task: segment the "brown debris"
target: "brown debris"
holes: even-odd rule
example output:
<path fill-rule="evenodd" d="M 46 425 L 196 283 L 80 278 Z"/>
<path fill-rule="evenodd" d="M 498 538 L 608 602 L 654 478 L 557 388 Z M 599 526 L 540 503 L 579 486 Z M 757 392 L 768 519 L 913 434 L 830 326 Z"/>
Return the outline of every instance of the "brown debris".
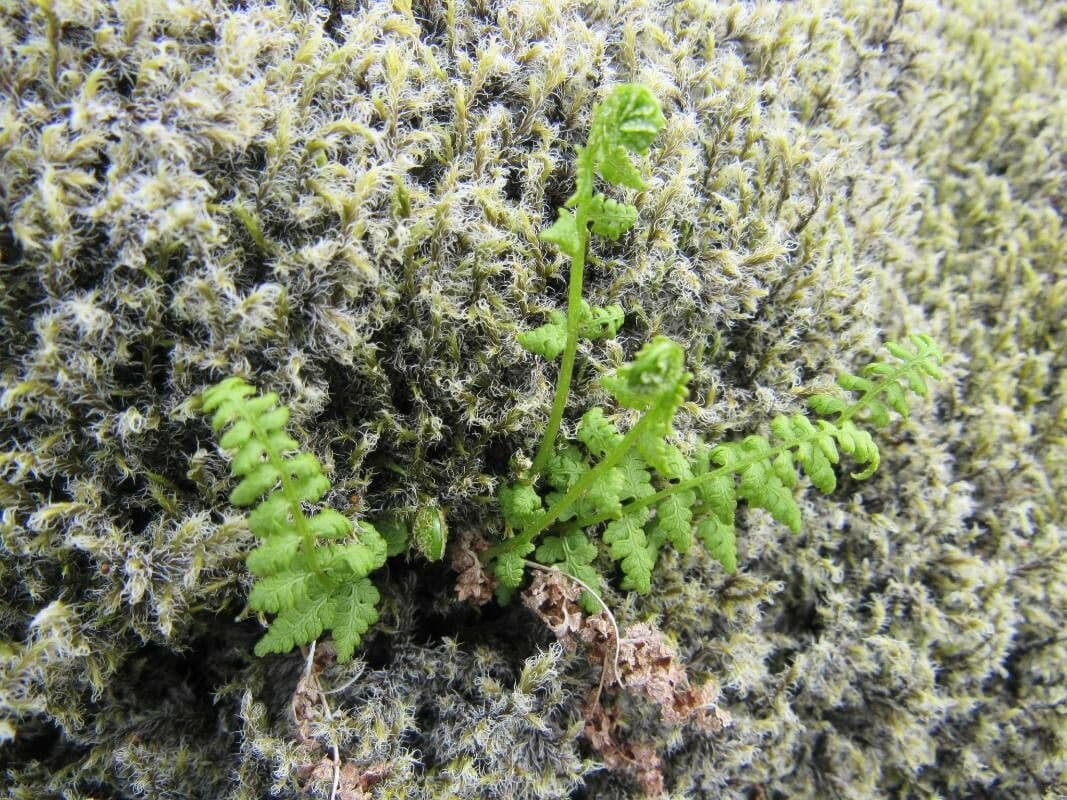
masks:
<path fill-rule="evenodd" d="M 482 606 L 492 600 L 497 583 L 496 577 L 485 572 L 478 553 L 488 547 L 484 539 L 470 531 L 464 531 L 460 536 L 456 545 L 453 549 L 452 567 L 458 574 L 456 585 L 457 596 L 460 601 L 469 601 Z"/>
<path fill-rule="evenodd" d="M 617 724 L 617 712 L 607 709 L 595 700 L 581 708 L 585 722 L 584 734 L 593 749 L 599 753 L 606 767 L 611 770 L 633 775 L 645 796 L 654 797 L 662 795 L 665 789 L 660 760 L 653 746 L 648 743 L 617 741 L 615 735 Z"/>
<path fill-rule="evenodd" d="M 698 688 L 691 687 L 685 670 L 662 632 L 649 623 L 640 623 L 629 628 L 619 647 L 619 684 L 641 694 L 659 706 L 665 723 L 676 724 L 692 721 L 708 731 L 717 731 L 729 723 L 728 715 L 716 707 L 717 691 L 710 683 Z"/>
<path fill-rule="evenodd" d="M 389 774 L 389 765 L 382 763 L 368 770 L 361 769 L 355 762 L 347 761 L 337 772 L 338 780 L 335 800 L 369 800 L 373 796 L 367 791 Z M 324 756 L 318 763 L 304 767 L 300 772 L 300 777 L 310 785 L 321 784 L 332 789 L 335 773 L 334 763 L 331 757 Z"/>
<path fill-rule="evenodd" d="M 620 639 L 613 619 L 607 610 L 585 617 L 578 603 L 582 588 L 558 569 L 536 572 L 530 586 L 523 594 L 524 603 L 539 616 L 565 646 L 573 651 L 578 640 L 584 643 L 588 660 L 602 668 L 602 682 L 582 710 L 585 722 L 584 735 L 608 768 L 632 775 L 647 796 L 658 796 L 664 792 L 661 762 L 654 748 L 649 743 L 625 741 L 618 736 L 618 711 L 602 704 L 601 695 L 603 687 L 615 687 L 643 696 L 659 707 L 663 721 L 673 725 L 691 723 L 706 731 L 715 732 L 730 724 L 729 714 L 717 707 L 718 689 L 710 682 L 700 687 L 693 687 L 683 666 L 662 631 L 649 622 L 632 625 Z"/>
<path fill-rule="evenodd" d="M 584 619 L 578 600 L 582 592 L 581 587 L 558 570 L 551 571 L 537 571 L 529 587 L 523 594 L 523 603 L 540 617 L 561 642 L 572 652 L 575 648 L 574 635 L 581 631 Z"/>

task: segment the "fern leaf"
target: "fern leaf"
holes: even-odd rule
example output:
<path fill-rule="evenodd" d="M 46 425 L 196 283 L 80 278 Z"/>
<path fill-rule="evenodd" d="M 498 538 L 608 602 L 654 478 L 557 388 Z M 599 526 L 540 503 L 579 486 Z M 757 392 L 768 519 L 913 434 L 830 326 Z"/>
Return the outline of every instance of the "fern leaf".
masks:
<path fill-rule="evenodd" d="M 605 103 L 603 111 L 604 123 L 608 131 L 607 141 L 620 144 L 630 151 L 639 154 L 646 153 L 666 121 L 657 100 L 651 90 L 640 84 L 624 84 L 616 87 Z"/>
<path fill-rule="evenodd" d="M 319 501 L 329 490 L 331 485 L 329 479 L 323 475 L 318 474 L 295 480 L 291 484 L 293 496 L 299 501 L 314 503 Z"/>
<path fill-rule="evenodd" d="M 547 565 L 555 565 L 564 572 L 599 590 L 600 578 L 592 562 L 596 559 L 597 549 L 580 530 L 573 530 L 563 535 L 547 537 L 536 550 L 535 557 L 538 562 Z M 584 608 L 590 613 L 598 613 L 601 609 L 599 602 L 588 592 L 583 592 L 581 601 Z"/>
<path fill-rule="evenodd" d="M 737 504 L 735 480 L 733 473 L 724 473 L 698 485 L 698 490 L 701 498 L 720 521 L 733 525 Z"/>
<path fill-rule="evenodd" d="M 772 464 L 775 473 L 778 478 L 787 488 L 791 489 L 795 487 L 796 483 L 796 470 L 790 450 L 782 450 L 776 457 Z"/>
<path fill-rule="evenodd" d="M 296 441 L 285 432 L 290 410 L 278 403 L 277 393 L 256 396 L 253 388 L 239 378 L 228 379 L 205 391 L 201 399 L 204 412 L 214 414 L 212 423 L 220 439 L 220 446 L 232 455 L 231 471 L 241 479 L 229 497 L 234 506 L 256 506 L 248 516 L 249 528 L 261 541 L 246 557 L 246 566 L 258 579 L 248 597 L 249 608 L 276 615 L 254 650 L 259 655 L 288 652 L 293 646 L 315 640 L 326 627 L 335 626 L 340 649 L 348 659 L 359 637 L 376 618 L 373 606 L 378 594 L 364 577 L 385 562 L 388 545 L 373 526 L 362 522 L 356 531 L 348 518 L 328 507 L 308 517 L 301 504 L 318 502 L 331 487 L 315 454 L 300 452 Z M 318 540 L 342 540 L 356 532 L 356 541 L 320 546 Z"/>
<path fill-rule="evenodd" d="M 338 660 L 343 663 L 351 659 L 363 636 L 378 619 L 377 605 L 380 599 L 380 593 L 368 578 L 361 578 L 356 580 L 348 581 L 333 593 L 332 614 L 329 624 L 336 647 Z"/>
<path fill-rule="evenodd" d="M 610 523 L 605 530 L 603 537 L 605 543 L 609 545 L 609 552 L 612 558 L 619 562 L 624 575 L 623 588 L 636 590 L 640 593 L 647 593 L 651 586 L 651 572 L 654 565 L 654 560 L 648 549 L 648 543 L 643 527 L 649 516 L 648 509 L 641 508 Z"/>
<path fill-rule="evenodd" d="M 683 491 L 669 495 L 656 506 L 655 530 L 662 536 L 681 554 L 687 554 L 692 544 L 692 507 L 695 501 L 695 494 L 691 491 Z"/>
<path fill-rule="evenodd" d="M 334 606 L 331 596 L 325 592 L 305 597 L 292 606 L 282 608 L 270 624 L 267 633 L 255 644 L 254 652 L 258 657 L 273 653 L 282 654 L 289 652 L 295 646 L 313 641 L 333 622 Z"/>
<path fill-rule="evenodd" d="M 655 493 L 651 480 L 651 474 L 639 456 L 633 453 L 628 453 L 620 462 L 616 470 L 620 478 L 619 489 L 619 496 L 624 499 L 640 499 Z"/>
<path fill-rule="evenodd" d="M 574 213 L 568 210 L 559 209 L 557 221 L 540 233 L 541 240 L 554 244 L 565 254 L 573 259 L 577 258 L 583 247 L 582 240 L 579 234 Z"/>
<path fill-rule="evenodd" d="M 701 520 L 697 527 L 697 536 L 701 541 L 707 552 L 721 564 L 727 573 L 732 573 L 736 571 L 737 563 L 737 549 L 734 525 L 726 523 L 713 514 Z"/>
<path fill-rule="evenodd" d="M 501 486 L 498 491 L 498 502 L 505 520 L 510 526 L 517 529 L 525 527 L 536 519 L 543 512 L 542 500 L 533 487 L 527 484 L 512 484 Z"/>
<path fill-rule="evenodd" d="M 620 145 L 609 145 L 601 149 L 598 153 L 598 170 L 605 181 L 612 184 L 638 190 L 647 188 L 639 170 L 633 163 L 626 149 Z"/>
<path fill-rule="evenodd" d="M 602 473 L 598 480 L 590 487 L 584 498 L 597 514 L 619 515 L 621 508 L 623 477 L 617 468 L 613 468 Z M 581 511 L 575 511 L 580 515 L 584 515 Z"/>
<path fill-rule="evenodd" d="M 797 449 L 797 459 L 800 463 L 805 473 L 816 487 L 825 494 L 833 493 L 836 487 L 836 476 L 829 460 L 823 451 L 813 443 L 808 440 L 800 443 Z"/>
<path fill-rule="evenodd" d="M 270 462 L 260 464 L 247 475 L 242 480 L 232 491 L 229 498 L 231 505 L 242 507 L 251 505 L 260 499 L 262 495 L 274 487 L 280 476 L 278 469 Z"/>
<path fill-rule="evenodd" d="M 832 395 L 821 394 L 812 396 L 808 400 L 808 405 L 815 413 L 826 416 L 837 414 L 844 412 L 848 405 L 842 398 Z"/>
<path fill-rule="evenodd" d="M 571 488 L 588 468 L 580 451 L 575 445 L 569 445 L 562 450 L 556 453 L 549 461 L 546 471 L 549 482 L 554 488 L 564 492 Z"/>
<path fill-rule="evenodd" d="M 376 534 L 372 537 L 366 537 L 366 541 L 349 543 L 342 545 L 334 545 L 319 549 L 324 555 L 322 562 L 323 568 L 346 570 L 356 577 L 363 577 L 382 566 L 386 559 L 386 544 L 383 538 Z"/>
<path fill-rule="evenodd" d="M 566 317 L 560 312 L 554 311 L 549 314 L 549 322 L 535 329 L 520 333 L 517 338 L 521 346 L 529 352 L 543 357 L 551 361 L 557 359 L 565 349 L 567 334 Z"/>
<path fill-rule="evenodd" d="M 318 538 L 327 538 L 332 539 L 343 538 L 352 532 L 352 523 L 343 515 L 333 509 L 326 508 L 308 519 L 308 527 L 312 534 Z"/>
<path fill-rule="evenodd" d="M 614 241 L 631 228 L 637 220 L 637 209 L 632 205 L 621 203 L 599 193 L 594 194 L 588 207 L 588 213 L 592 223 L 591 227 L 593 232 Z M 629 160 L 624 151 L 623 156 L 629 164 Z M 636 180 L 641 181 L 639 172 Z M 622 181 L 610 181 L 615 184 Z M 633 188 L 642 188 L 643 184 Z"/>
<path fill-rule="evenodd" d="M 302 542 L 302 537 L 294 531 L 284 531 L 273 535 L 260 545 L 248 553 L 245 561 L 246 567 L 253 575 L 266 576 L 273 574 L 283 569 L 292 562 L 298 551 Z"/>
<path fill-rule="evenodd" d="M 624 322 L 625 314 L 621 306 L 617 305 L 602 307 L 589 306 L 586 302 L 582 300 L 582 312 L 580 316 L 579 333 L 580 338 L 592 340 L 601 340 L 614 337 Z"/>
<path fill-rule="evenodd" d="M 658 473 L 666 478 L 683 480 L 692 477 L 688 461 L 678 448 L 664 440 L 666 420 L 663 425 L 659 426 L 659 430 L 652 429 L 645 435 L 637 439 L 635 447 L 641 458 Z"/>
<path fill-rule="evenodd" d="M 501 586 L 512 589 L 516 588 L 521 584 L 524 577 L 525 570 L 524 557 L 534 550 L 533 544 L 524 544 L 499 555 L 495 562 L 494 571 L 499 581 Z"/>
<path fill-rule="evenodd" d="M 606 418 L 602 409 L 597 407 L 590 410 L 583 415 L 578 425 L 577 434 L 578 438 L 592 454 L 602 457 L 621 444 L 623 437 L 612 422 Z"/>
<path fill-rule="evenodd" d="M 247 602 L 250 608 L 255 610 L 276 613 L 283 608 L 295 606 L 300 602 L 310 597 L 313 587 L 322 592 L 321 578 L 313 572 L 308 571 L 306 565 L 300 564 L 297 569 L 287 570 L 265 577 L 256 582 L 249 594 Z"/>
<path fill-rule="evenodd" d="M 289 501 L 281 491 L 275 491 L 265 499 L 262 503 L 249 513 L 248 520 L 249 528 L 258 538 L 265 539 L 290 528 L 291 523 L 289 519 L 291 505 Z"/>
<path fill-rule="evenodd" d="M 257 439 L 249 439 L 241 445 L 235 454 L 231 466 L 232 471 L 235 475 L 243 476 L 252 472 L 261 463 L 266 450 L 265 444 Z"/>
<path fill-rule="evenodd" d="M 616 370 L 615 374 L 601 377 L 601 385 L 611 393 L 619 404 L 625 407 L 642 411 L 647 410 L 659 401 L 676 396 L 684 386 L 689 377 L 685 370 L 684 353 L 680 345 L 665 337 L 658 336 L 643 346 L 634 359 Z"/>

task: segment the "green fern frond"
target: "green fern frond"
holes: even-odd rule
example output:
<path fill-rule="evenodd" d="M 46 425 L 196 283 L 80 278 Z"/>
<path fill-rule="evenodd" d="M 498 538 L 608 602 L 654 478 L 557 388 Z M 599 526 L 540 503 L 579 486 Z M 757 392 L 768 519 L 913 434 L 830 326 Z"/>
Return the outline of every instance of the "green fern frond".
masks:
<path fill-rule="evenodd" d="M 774 418 L 769 436 L 757 434 L 711 448 L 697 440 L 687 453 L 673 440 L 672 423 L 686 395 L 688 379 L 683 348 L 665 337 L 655 337 L 629 362 L 599 380 L 618 406 L 641 415 L 624 435 L 616 424 L 613 412 L 593 407 L 579 419 L 576 442 L 556 443 L 569 388 L 577 340 L 614 337 L 623 321 L 622 308 L 591 309 L 581 296 L 583 271 L 591 232 L 615 241 L 636 224 L 638 208 L 594 191 L 596 177 L 616 186 L 642 191 L 646 185 L 632 156 L 644 154 L 666 121 L 650 90 L 638 85 L 618 86 L 594 111 L 588 142 L 578 152 L 575 191 L 540 238 L 557 246 L 571 261 L 567 314 L 552 312 L 546 325 L 519 335 L 522 346 L 549 359 L 561 358 L 560 376 L 549 422 L 530 471 L 517 483 L 502 487 L 498 495 L 503 516 L 514 536 L 485 550 L 480 557 L 492 564 L 506 596 L 522 585 L 525 559 L 543 535 L 534 557 L 592 586 L 594 581 L 597 535 L 622 572 L 622 587 L 640 592 L 650 591 L 653 569 L 661 549 L 669 545 L 684 554 L 691 548 L 695 536 L 728 573 L 737 569 L 736 514 L 739 500 L 768 511 L 775 520 L 797 533 L 803 523 L 795 494 L 801 474 L 825 494 L 838 489 L 837 466 L 845 455 L 865 468 L 852 477 L 869 478 L 879 466 L 879 450 L 866 426 L 885 427 L 893 414 L 908 416 L 908 393 L 927 396 L 927 378 L 940 379 L 941 354 L 931 337 L 913 334 L 906 344 L 887 343 L 892 358 L 837 377 L 840 388 L 859 395 L 854 399 L 824 392 L 808 400 L 816 420 L 799 414 Z M 542 478 L 550 485 L 543 495 L 537 484 Z"/>
<path fill-rule="evenodd" d="M 231 472 L 242 479 L 230 494 L 230 502 L 237 507 L 256 506 L 248 516 L 249 529 L 262 541 L 246 557 L 246 566 L 258 579 L 247 598 L 250 609 L 276 615 L 255 648 L 255 654 L 282 653 L 315 640 L 327 629 L 333 631 L 341 661 L 350 659 L 364 632 L 376 621 L 378 594 L 366 576 L 384 564 L 389 545 L 373 526 L 363 521 L 356 526 L 336 510 L 327 507 L 309 516 L 303 504 L 319 502 L 331 487 L 316 456 L 300 452 L 298 443 L 284 431 L 290 415 L 275 393 L 259 394 L 241 378 L 231 377 L 204 391 L 201 400 L 204 413 L 213 413 L 212 425 L 222 448 L 231 455 Z"/>

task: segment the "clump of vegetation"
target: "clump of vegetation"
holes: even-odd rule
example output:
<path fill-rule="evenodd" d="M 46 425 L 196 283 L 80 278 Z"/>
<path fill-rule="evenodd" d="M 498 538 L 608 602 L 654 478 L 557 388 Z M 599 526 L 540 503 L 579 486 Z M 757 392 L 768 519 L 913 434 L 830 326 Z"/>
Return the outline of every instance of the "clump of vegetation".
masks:
<path fill-rule="evenodd" d="M 274 392 L 260 395 L 240 377 L 230 377 L 203 393 L 202 410 L 213 414 L 212 427 L 221 436 L 220 445 L 232 455 L 232 473 L 242 479 L 230 494 L 230 502 L 237 507 L 255 506 L 248 518 L 249 529 L 262 541 L 246 558 L 246 566 L 258 579 L 247 597 L 250 609 L 275 614 L 268 631 L 255 646 L 255 654 L 286 653 L 295 646 L 315 641 L 326 629 L 331 629 L 339 660 L 348 662 L 365 631 L 378 619 L 379 592 L 367 576 L 385 563 L 388 547 L 385 538 L 367 521 L 354 526 L 348 518 L 330 507 L 308 515 L 303 505 L 318 503 L 331 487 L 315 454 L 300 452 L 298 443 L 285 432 L 290 413 Z"/>
<path fill-rule="evenodd" d="M 837 384 L 860 395 L 854 400 L 820 392 L 809 399 L 809 407 L 823 418 L 813 422 L 800 413 L 771 420 L 771 438 L 755 433 L 738 442 L 711 446 L 699 438 L 683 447 L 674 440 L 672 421 L 686 397 L 689 378 L 683 347 L 661 335 L 645 345 L 632 361 L 599 380 L 620 408 L 637 414 L 624 435 L 616 424 L 624 413 L 595 407 L 584 413 L 577 427 L 577 441 L 557 443 L 557 433 L 567 401 L 578 338 L 599 339 L 615 336 L 624 320 L 621 307 L 591 308 L 581 295 L 590 231 L 615 241 L 635 224 L 638 209 L 595 192 L 595 175 L 616 186 L 642 190 L 646 186 L 629 154 L 644 154 L 665 122 L 658 103 L 647 86 L 620 85 L 594 110 L 589 142 L 577 154 L 577 189 L 540 238 L 557 245 L 571 260 L 567 316 L 555 311 L 547 324 L 518 336 L 526 350 L 553 360 L 562 354 L 555 398 L 546 431 L 530 468 L 516 481 L 502 486 L 497 497 L 511 537 L 487 549 L 481 558 L 492 562 L 503 600 L 524 581 L 527 555 L 544 565 L 555 565 L 588 587 L 599 587 L 601 579 L 595 566 L 600 540 L 623 573 L 622 588 L 648 594 L 659 553 L 668 544 L 684 555 L 690 549 L 695 535 L 729 573 L 737 568 L 735 517 L 739 499 L 766 511 L 796 534 L 801 528 L 801 514 L 793 495 L 799 467 L 817 488 L 828 495 L 835 490 L 839 450 L 866 468 L 851 476 L 859 481 L 873 475 L 879 465 L 879 450 L 864 423 L 883 428 L 889 423 L 890 409 L 905 417 L 909 414 L 907 392 L 927 395 L 927 378 L 941 378 L 942 355 L 930 336 L 912 335 L 910 349 L 892 341 L 886 346 L 896 362 L 873 362 L 858 375 L 842 373 Z M 588 611 L 600 606 L 593 589 L 582 596 Z"/>

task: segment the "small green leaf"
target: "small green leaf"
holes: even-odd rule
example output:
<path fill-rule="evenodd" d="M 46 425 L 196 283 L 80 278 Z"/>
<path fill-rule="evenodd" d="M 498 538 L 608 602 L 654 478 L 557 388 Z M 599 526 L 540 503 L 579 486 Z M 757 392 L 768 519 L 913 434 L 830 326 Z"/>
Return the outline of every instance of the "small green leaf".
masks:
<path fill-rule="evenodd" d="M 847 407 L 846 401 L 836 396 L 822 394 L 824 395 L 815 395 L 808 398 L 808 406 L 816 413 L 826 416 L 838 414 L 844 411 Z"/>
<path fill-rule="evenodd" d="M 856 375 L 844 373 L 838 376 L 837 381 L 838 385 L 847 390 L 852 391 L 866 392 L 872 390 L 875 385 L 871 380 Z"/>
<path fill-rule="evenodd" d="M 580 450 L 575 445 L 567 445 L 563 450 L 558 452 L 549 460 L 546 470 L 548 481 L 555 489 L 566 493 L 588 468 Z"/>
<path fill-rule="evenodd" d="M 291 505 L 282 491 L 276 490 L 249 514 L 248 519 L 249 528 L 258 538 L 265 539 L 283 531 L 288 530 L 291 523 L 290 517 Z"/>
<path fill-rule="evenodd" d="M 577 258 L 582 248 L 582 241 L 578 230 L 574 213 L 560 208 L 557 221 L 541 232 L 540 237 L 543 241 L 554 244 L 565 254 L 572 258 Z"/>
<path fill-rule="evenodd" d="M 633 163 L 627 149 L 620 145 L 610 145 L 602 148 L 598 154 L 598 170 L 606 182 L 615 185 L 619 185 L 638 190 L 646 189 L 646 185 L 640 173 Z"/>
<path fill-rule="evenodd" d="M 638 213 L 636 207 L 608 198 L 598 192 L 592 198 L 587 210 L 591 222 L 592 231 L 613 241 L 617 240 L 636 223 Z M 620 183 L 620 181 L 611 180 L 612 183 Z M 636 177 L 640 182 L 640 175 Z M 628 159 L 624 152 L 623 157 Z M 644 188 L 641 186 L 635 188 Z"/>
<path fill-rule="evenodd" d="M 602 457 L 622 443 L 623 437 L 612 422 L 606 418 L 602 409 L 597 406 L 585 413 L 580 420 L 577 431 L 578 438 L 594 456 Z"/>
<path fill-rule="evenodd" d="M 347 582 L 334 593 L 331 619 L 329 623 L 337 650 L 337 659 L 343 663 L 349 661 L 353 655 L 363 636 L 378 619 L 377 605 L 380 599 L 379 592 L 369 579 L 362 578 Z"/>
<path fill-rule="evenodd" d="M 709 516 L 700 521 L 697 528 L 697 534 L 708 553 L 722 565 L 727 573 L 735 573 L 737 565 L 737 552 L 735 531 L 733 524 L 725 524 L 714 516 Z"/>
<path fill-rule="evenodd" d="M 222 448 L 228 451 L 234 451 L 246 444 L 251 438 L 253 430 L 252 425 L 248 420 L 237 420 L 221 438 L 218 443 Z"/>
<path fill-rule="evenodd" d="M 816 487 L 821 491 L 827 494 L 832 493 L 836 487 L 836 476 L 829 460 L 823 450 L 814 443 L 809 441 L 799 443 L 797 450 L 797 459 L 800 463 L 805 473 Z"/>
<path fill-rule="evenodd" d="M 283 654 L 289 652 L 295 646 L 313 641 L 318 638 L 326 627 L 332 624 L 334 608 L 332 600 L 328 594 L 322 593 L 303 598 L 295 606 L 283 608 L 270 624 L 267 633 L 255 644 L 254 653 L 260 657 L 273 653 Z"/>
<path fill-rule="evenodd" d="M 524 577 L 524 555 L 516 551 L 506 551 L 497 557 L 494 571 L 501 585 L 510 588 L 516 588 L 521 584 Z"/>
<path fill-rule="evenodd" d="M 579 337 L 591 340 L 601 340 L 614 337 L 624 322 L 625 316 L 622 306 L 614 305 L 603 307 L 591 307 L 583 301 L 579 330 Z"/>
<path fill-rule="evenodd" d="M 352 530 L 352 523 L 343 515 L 333 509 L 326 508 L 308 519 L 309 530 L 317 538 L 324 538 L 333 539 L 346 537 Z"/>
<path fill-rule="evenodd" d="M 329 479 L 320 473 L 316 475 L 310 475 L 305 478 L 294 480 L 291 484 L 293 493 L 298 500 L 311 503 L 318 502 L 329 490 L 331 486 Z"/>
<path fill-rule="evenodd" d="M 628 452 L 619 463 L 617 470 L 620 476 L 619 495 L 624 499 L 640 499 L 656 493 L 651 483 L 651 475 L 640 457 L 632 452 Z"/>
<path fill-rule="evenodd" d="M 644 154 L 666 122 L 658 101 L 650 89 L 643 84 L 630 84 L 617 85 L 601 106 L 600 117 L 607 131 L 608 141 L 618 142 L 632 152 Z"/>
<path fill-rule="evenodd" d="M 529 352 L 543 357 L 549 360 L 555 360 L 565 350 L 567 334 L 565 317 L 561 312 L 553 311 L 549 317 L 549 322 L 535 329 L 520 333 L 517 338 L 521 346 Z"/>
<path fill-rule="evenodd" d="M 276 613 L 285 608 L 294 606 L 299 602 L 309 597 L 309 588 L 318 583 L 317 575 L 307 571 L 305 566 L 301 564 L 297 569 L 283 571 L 270 576 L 261 578 L 253 587 L 248 596 L 248 606 L 255 610 Z"/>
<path fill-rule="evenodd" d="M 375 534 L 374 538 L 368 536 L 366 541 L 356 542 L 340 545 L 333 545 L 321 548 L 319 552 L 325 552 L 323 566 L 329 569 L 340 569 L 348 572 L 357 577 L 363 577 L 382 566 L 386 559 L 386 549 L 385 540 Z"/>
<path fill-rule="evenodd" d="M 674 493 L 663 499 L 656 507 L 655 527 L 674 547 L 678 552 L 684 555 L 689 551 L 692 540 L 692 513 L 691 508 L 695 500 L 695 494 L 691 491 L 683 491 Z"/>
<path fill-rule="evenodd" d="M 285 531 L 273 535 L 258 547 L 249 552 L 246 558 L 246 568 L 253 574 L 259 576 L 266 576 L 281 570 L 292 562 L 300 546 L 302 539 L 295 531 Z"/>
<path fill-rule="evenodd" d="M 608 524 L 603 536 L 605 543 L 609 545 L 609 553 L 614 560 L 619 561 L 624 575 L 623 588 L 636 590 L 640 593 L 648 593 L 651 587 L 651 572 L 654 565 L 654 560 L 647 547 L 647 541 L 643 526 L 650 514 L 646 508 L 640 508 Z"/>
<path fill-rule="evenodd" d="M 428 505 L 420 508 L 416 513 L 412 528 L 412 537 L 416 548 L 428 561 L 435 562 L 443 558 L 447 542 L 448 530 L 443 510 L 438 507 Z"/>
<path fill-rule="evenodd" d="M 737 504 L 734 475 L 730 473 L 724 473 L 699 484 L 698 489 L 702 500 L 708 505 L 719 520 L 732 526 L 734 521 Z"/>
<path fill-rule="evenodd" d="M 791 489 L 795 486 L 797 481 L 796 472 L 791 453 L 787 450 L 782 450 L 774 460 L 773 465 L 775 473 L 779 479 L 786 487 Z"/>
<path fill-rule="evenodd" d="M 270 463 L 262 463 L 246 476 L 232 491 L 229 499 L 231 504 L 240 507 L 249 506 L 256 502 L 268 491 L 273 488 L 279 478 L 279 471 Z"/>
<path fill-rule="evenodd" d="M 534 522 L 543 510 L 542 499 L 530 484 L 510 484 L 500 486 L 497 495 L 500 508 L 506 522 L 514 528 L 520 529 Z"/>
<path fill-rule="evenodd" d="M 621 492 L 623 476 L 617 469 L 613 468 L 601 474 L 596 482 L 588 489 L 585 498 L 598 514 L 618 515 L 621 510 Z"/>

